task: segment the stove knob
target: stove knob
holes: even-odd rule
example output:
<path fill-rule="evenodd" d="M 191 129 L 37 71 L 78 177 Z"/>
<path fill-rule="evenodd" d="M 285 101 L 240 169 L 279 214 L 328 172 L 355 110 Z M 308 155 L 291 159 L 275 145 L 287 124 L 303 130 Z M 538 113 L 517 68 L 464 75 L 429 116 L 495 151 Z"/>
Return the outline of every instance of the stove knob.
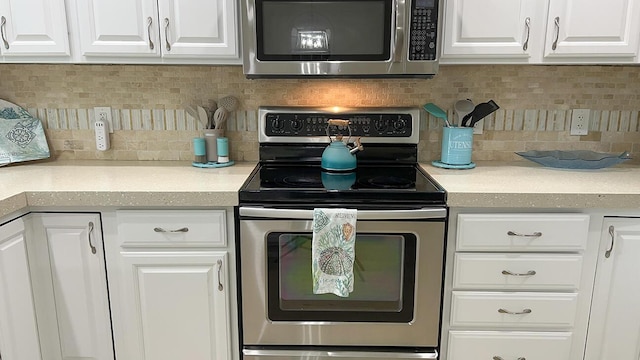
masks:
<path fill-rule="evenodd" d="M 271 125 L 273 130 L 276 131 L 280 131 L 282 130 L 284 126 L 284 122 L 278 117 L 276 117 L 276 118 L 272 120 Z"/>
<path fill-rule="evenodd" d="M 393 125 L 394 129 L 398 131 L 402 130 L 405 128 L 406 124 L 405 120 L 401 119 L 399 119 L 395 121 Z"/>
<path fill-rule="evenodd" d="M 294 131 L 298 131 L 302 129 L 303 125 L 303 122 L 300 120 L 296 118 L 292 120 L 291 121 L 291 127 Z"/>
<path fill-rule="evenodd" d="M 388 121 L 384 119 L 380 118 L 382 119 L 376 120 L 374 122 L 374 128 L 380 133 L 384 132 L 387 129 L 388 125 Z"/>

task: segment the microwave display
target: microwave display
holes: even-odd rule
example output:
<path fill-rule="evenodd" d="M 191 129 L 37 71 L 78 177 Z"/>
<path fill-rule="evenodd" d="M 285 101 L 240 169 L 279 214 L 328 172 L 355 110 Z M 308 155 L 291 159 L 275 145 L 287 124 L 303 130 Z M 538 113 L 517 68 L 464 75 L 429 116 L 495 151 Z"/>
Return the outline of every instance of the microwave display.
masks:
<path fill-rule="evenodd" d="M 379 61 L 389 60 L 391 53 L 390 43 L 392 27 L 392 0 L 340 0 L 320 1 L 298 0 L 257 0 L 256 5 L 256 34 L 258 40 L 257 59 L 270 61 L 279 60 L 328 60 L 345 61 L 354 60 Z"/>

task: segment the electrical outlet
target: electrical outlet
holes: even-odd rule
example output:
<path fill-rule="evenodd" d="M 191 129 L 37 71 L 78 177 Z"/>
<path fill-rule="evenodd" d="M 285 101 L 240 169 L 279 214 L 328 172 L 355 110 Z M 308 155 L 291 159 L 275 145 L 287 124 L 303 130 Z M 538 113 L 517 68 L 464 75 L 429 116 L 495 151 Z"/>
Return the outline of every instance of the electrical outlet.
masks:
<path fill-rule="evenodd" d="M 484 120 L 483 118 L 482 120 L 478 121 L 473 127 L 473 134 L 483 134 Z"/>
<path fill-rule="evenodd" d="M 588 135 L 588 130 L 590 119 L 590 109 L 574 109 L 572 112 L 570 132 L 570 135 Z"/>
<path fill-rule="evenodd" d="M 104 151 L 108 150 L 110 147 L 110 143 L 108 127 L 109 127 L 108 122 L 100 120 L 98 120 L 94 123 L 95 125 L 95 130 L 96 146 L 97 150 Z"/>
<path fill-rule="evenodd" d="M 94 113 L 95 121 L 102 121 L 108 123 L 108 125 L 109 133 L 113 133 L 113 126 L 111 108 L 109 107 L 94 107 Z"/>

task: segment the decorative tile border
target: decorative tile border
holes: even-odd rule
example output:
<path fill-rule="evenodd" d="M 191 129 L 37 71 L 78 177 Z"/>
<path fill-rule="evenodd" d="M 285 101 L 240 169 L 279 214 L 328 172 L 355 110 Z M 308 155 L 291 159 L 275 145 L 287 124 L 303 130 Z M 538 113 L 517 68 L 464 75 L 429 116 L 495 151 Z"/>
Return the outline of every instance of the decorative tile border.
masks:
<path fill-rule="evenodd" d="M 522 110 L 500 109 L 483 120 L 483 126 L 484 130 L 503 131 L 568 131 L 570 126 L 571 110 L 542 110 L 528 109 Z M 145 109 L 112 109 L 113 130 L 146 130 L 151 131 L 174 130 L 184 130 L 191 131 L 204 129 L 204 125 L 183 110 Z M 35 109 L 31 108 L 27 110 L 34 116 L 42 120 L 46 128 L 57 130 L 82 130 L 93 129 L 93 123 L 95 119 L 93 109 Z M 595 110 L 591 110 L 589 131 L 630 132 L 640 132 L 639 111 Z M 232 131 L 257 131 L 257 111 L 237 111 L 229 115 L 226 125 L 226 129 Z M 420 121 L 420 129 L 423 131 L 440 128 L 443 121 L 425 113 Z M 452 111 L 448 111 L 448 118 L 453 119 L 455 115 Z"/>

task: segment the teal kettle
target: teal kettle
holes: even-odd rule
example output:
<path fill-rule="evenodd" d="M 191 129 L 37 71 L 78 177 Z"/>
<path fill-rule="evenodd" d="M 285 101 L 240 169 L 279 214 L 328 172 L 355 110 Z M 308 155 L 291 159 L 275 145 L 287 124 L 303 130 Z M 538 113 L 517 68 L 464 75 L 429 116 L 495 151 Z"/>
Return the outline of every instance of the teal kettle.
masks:
<path fill-rule="evenodd" d="M 330 126 L 334 126 L 349 129 L 349 137 L 347 141 L 351 138 L 351 131 L 348 120 L 336 119 L 329 119 L 327 127 L 327 135 L 330 141 L 329 145 L 323 151 L 321 159 L 321 168 L 328 171 L 336 171 L 340 172 L 345 171 L 350 171 L 356 169 L 357 163 L 356 153 L 364 148 L 363 147 L 360 142 L 360 138 L 356 138 L 353 147 L 348 147 L 346 143 L 342 141 L 343 135 L 337 135 L 334 141 L 329 133 Z"/>

